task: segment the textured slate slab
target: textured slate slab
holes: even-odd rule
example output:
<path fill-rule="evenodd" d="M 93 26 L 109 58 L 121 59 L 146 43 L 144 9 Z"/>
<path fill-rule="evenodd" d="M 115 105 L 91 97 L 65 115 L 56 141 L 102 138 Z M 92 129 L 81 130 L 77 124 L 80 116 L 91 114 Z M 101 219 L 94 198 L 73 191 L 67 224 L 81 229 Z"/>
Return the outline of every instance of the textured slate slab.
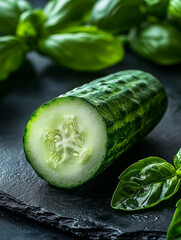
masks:
<path fill-rule="evenodd" d="M 57 239 L 66 240 L 75 240 L 75 236 L 69 234 L 64 232 L 62 232 L 57 229 L 50 226 L 50 227 L 47 226 L 38 222 L 33 221 L 20 215 L 21 214 L 14 213 L 11 211 L 5 210 L 7 209 L 0 208 L 0 239 L 5 240 L 59 240 Z"/>
<path fill-rule="evenodd" d="M 173 214 L 176 202 L 181 196 L 181 192 L 171 199 L 162 203 L 158 206 L 152 209 L 131 213 L 126 213 L 113 210 L 110 206 L 111 197 L 118 182 L 117 178 L 122 171 L 133 162 L 151 155 L 155 155 L 166 159 L 171 162 L 174 155 L 181 146 L 181 103 L 180 98 L 181 90 L 180 65 L 172 67 L 159 67 L 151 64 L 130 53 L 128 53 L 126 58 L 123 63 L 111 68 L 96 74 L 78 73 L 52 65 L 49 60 L 32 54 L 28 57 L 32 59 L 37 75 L 32 82 L 28 82 L 18 90 L 13 91 L 4 97 L 0 104 L 0 175 L 0 206 L 22 214 L 39 221 L 73 233 L 79 236 L 83 236 L 92 239 L 164 239 L 165 235 Z M 169 97 L 169 107 L 165 116 L 158 126 L 144 139 L 123 156 L 105 172 L 90 182 L 81 187 L 70 190 L 57 189 L 51 186 L 39 178 L 34 172 L 31 167 L 26 161 L 23 151 L 22 140 L 23 130 L 28 119 L 31 113 L 44 102 L 63 93 L 77 86 L 101 76 L 117 71 L 123 69 L 141 69 L 150 72 L 159 78 L 165 86 Z"/>

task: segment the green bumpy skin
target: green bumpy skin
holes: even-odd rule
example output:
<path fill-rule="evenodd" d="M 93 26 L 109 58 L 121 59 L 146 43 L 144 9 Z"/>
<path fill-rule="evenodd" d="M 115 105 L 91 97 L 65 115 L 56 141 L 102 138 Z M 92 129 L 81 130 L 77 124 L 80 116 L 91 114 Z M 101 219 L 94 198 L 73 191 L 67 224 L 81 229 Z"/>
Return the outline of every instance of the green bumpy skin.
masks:
<path fill-rule="evenodd" d="M 154 77 L 150 74 L 139 70 L 129 70 L 112 74 L 83 85 L 74 89 L 43 105 L 32 115 L 25 129 L 24 138 L 24 146 L 26 157 L 29 162 L 34 168 L 38 175 L 51 184 L 57 187 L 72 188 L 83 184 L 99 174 L 109 166 L 117 158 L 128 150 L 132 146 L 152 130 L 161 119 L 167 107 L 167 97 L 163 85 Z M 45 177 L 46 173 L 32 165 L 34 160 L 31 157 L 31 150 L 28 146 L 29 137 L 31 132 L 31 127 L 35 124 L 36 126 L 36 120 L 47 107 L 52 106 L 55 110 L 57 106 L 56 102 L 68 101 L 69 100 L 78 99 L 76 101 L 84 102 L 93 108 L 104 123 L 106 135 L 105 138 L 105 143 L 100 142 L 105 147 L 105 152 L 102 156 L 102 160 L 94 158 L 101 163 L 95 172 L 93 169 L 89 169 L 90 176 L 86 179 L 81 177 L 81 182 L 72 183 L 67 185 L 58 184 L 53 180 L 49 180 Z M 45 132 L 45 136 L 47 140 L 55 136 L 61 138 L 57 132 L 50 135 L 49 132 Z M 89 161 L 91 149 L 85 149 L 86 157 L 85 161 Z M 95 132 L 97 138 L 101 139 L 101 136 L 99 135 L 100 129 Z M 54 177 L 55 171 L 51 170 L 52 179 Z M 85 116 L 88 122 L 91 116 L 87 116 L 85 112 Z M 76 126 L 71 128 L 76 130 L 74 135 L 77 134 Z M 69 129 L 72 125 L 72 120 L 70 119 Z M 100 153 L 102 145 L 98 147 Z M 39 154 L 40 148 L 35 151 Z M 39 161 L 43 161 L 41 157 Z M 53 162 L 49 162 L 52 166 Z M 82 108 L 83 104 L 79 107 Z M 69 112 L 66 108 L 65 111 Z M 41 137 L 37 136 L 36 139 Z M 72 167 L 70 162 L 70 168 Z M 58 119 L 55 124 L 57 124 Z M 73 138 L 75 137 L 71 134 Z M 53 117 L 52 112 L 51 115 Z"/>
<path fill-rule="evenodd" d="M 168 100 L 163 85 L 154 77 L 150 74 L 139 70 L 128 70 L 126 71 L 121 71 L 96 80 L 70 91 L 62 96 L 74 96 L 82 98 L 91 103 L 97 110 L 99 112 L 106 123 L 108 137 L 107 150 L 107 154 L 97 174 L 101 173 L 105 169 L 117 158 L 128 150 L 132 146 L 152 130 L 158 123 L 161 119 L 167 107 Z"/>

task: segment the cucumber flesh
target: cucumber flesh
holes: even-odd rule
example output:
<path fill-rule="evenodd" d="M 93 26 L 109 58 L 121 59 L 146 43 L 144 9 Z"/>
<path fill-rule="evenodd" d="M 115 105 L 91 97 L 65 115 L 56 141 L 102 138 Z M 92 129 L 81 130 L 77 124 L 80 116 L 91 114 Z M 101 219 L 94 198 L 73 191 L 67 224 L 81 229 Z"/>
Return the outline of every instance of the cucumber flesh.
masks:
<path fill-rule="evenodd" d="M 29 161 L 37 173 L 44 179 L 54 186 L 69 188 L 80 185 L 94 176 L 100 167 L 105 157 L 107 149 L 107 134 L 105 121 L 103 119 L 96 109 L 86 100 L 76 97 L 60 97 L 62 98 L 57 98 L 41 106 L 31 117 L 25 129 L 24 140 L 24 146 L 27 159 L 32 160 Z"/>

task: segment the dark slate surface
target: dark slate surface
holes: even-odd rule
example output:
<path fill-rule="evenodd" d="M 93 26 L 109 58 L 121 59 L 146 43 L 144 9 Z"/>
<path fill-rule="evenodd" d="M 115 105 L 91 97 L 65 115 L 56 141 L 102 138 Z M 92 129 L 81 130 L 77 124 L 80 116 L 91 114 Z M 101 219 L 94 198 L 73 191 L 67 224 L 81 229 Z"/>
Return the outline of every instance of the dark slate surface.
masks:
<path fill-rule="evenodd" d="M 18 214 L 11 212 L 13 211 L 8 211 L 4 209 L 0 208 L 0 239 L 3 240 L 61 240 L 73 240 L 78 239 L 69 234 L 65 234 L 61 232 L 57 229 L 50 227 L 44 225 L 34 221 L 31 221 L 30 219 L 23 217 Z"/>
<path fill-rule="evenodd" d="M 1 170 L 0 175 L 0 206 L 11 210 L 43 223 L 71 232 L 84 238 L 97 239 L 152 239 L 163 240 L 173 214 L 176 202 L 181 196 L 181 192 L 176 194 L 173 198 L 160 204 L 155 208 L 132 213 L 127 213 L 121 212 L 111 209 L 110 204 L 111 197 L 118 182 L 117 178 L 122 171 L 133 162 L 151 155 L 155 155 L 166 159 L 171 163 L 174 155 L 181 146 L 181 103 L 180 99 L 181 93 L 181 88 L 180 65 L 169 67 L 163 67 L 157 66 L 143 60 L 131 53 L 127 53 L 125 60 L 121 63 L 113 67 L 98 73 L 80 73 L 68 70 L 54 65 L 47 59 L 32 53 L 28 58 L 32 61 L 33 67 L 28 61 L 24 66 L 20 73 L 14 75 L 3 89 L 8 90 L 15 79 L 20 80 L 19 88 L 12 91 L 3 98 L 0 103 L 0 166 Z M 169 107 L 163 119 L 155 129 L 144 139 L 123 156 L 107 170 L 95 179 L 81 187 L 75 189 L 69 190 L 56 189 L 45 182 L 38 177 L 26 161 L 23 151 L 22 140 L 23 130 L 28 120 L 31 113 L 43 103 L 77 86 L 101 76 L 124 69 L 141 69 L 150 72 L 160 79 L 165 86 L 169 97 Z M 35 6 L 36 5 L 47 1 L 34 1 Z M 24 76 L 23 81 L 20 76 Z"/>
<path fill-rule="evenodd" d="M 0 176 L 0 205 L 11 210 L 22 214 L 39 221 L 73 233 L 79 236 L 89 237 L 91 239 L 154 239 L 164 239 L 165 235 L 173 214 L 176 201 L 181 197 L 180 193 L 171 199 L 162 203 L 157 207 L 143 211 L 131 213 L 125 213 L 111 209 L 110 204 L 111 197 L 118 182 L 117 178 L 124 169 L 133 162 L 140 159 L 151 155 L 155 155 L 166 159 L 171 162 L 174 155 L 181 145 L 181 139 L 180 135 L 181 129 L 181 104 L 180 97 L 181 91 L 180 66 L 168 67 L 159 67 L 143 60 L 131 53 L 127 53 L 125 60 L 120 64 L 96 74 L 79 73 L 56 66 L 47 59 L 33 53 L 28 56 L 33 61 L 35 76 L 32 70 L 33 81 L 26 81 L 24 85 L 5 96 L 1 102 L 0 113 L 0 147 L 1 151 L 0 156 L 1 159 L 0 164 L 1 171 Z M 22 142 L 23 129 L 31 113 L 44 102 L 69 90 L 77 86 L 101 76 L 123 69 L 134 69 L 132 68 L 145 70 L 150 72 L 160 79 L 163 83 L 169 96 L 169 107 L 164 117 L 157 127 L 144 139 L 136 145 L 127 153 L 102 174 L 93 180 L 81 187 L 70 190 L 57 189 L 51 186 L 39 178 L 25 159 Z M 30 78 L 30 74 L 23 73 L 26 79 Z M 146 236 L 148 232 L 150 237 Z"/>

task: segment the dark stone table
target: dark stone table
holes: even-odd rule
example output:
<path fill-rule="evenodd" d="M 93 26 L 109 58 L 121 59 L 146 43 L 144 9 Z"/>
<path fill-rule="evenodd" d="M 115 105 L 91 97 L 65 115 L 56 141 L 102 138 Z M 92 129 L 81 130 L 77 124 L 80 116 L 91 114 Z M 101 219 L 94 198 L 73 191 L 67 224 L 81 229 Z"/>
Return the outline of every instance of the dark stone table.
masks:
<path fill-rule="evenodd" d="M 4 96 L 1 100 L 0 105 L 0 170 L 0 205 L 3 209 L 0 210 L 0 227 L 1 239 L 71 239 L 75 239 L 75 237 L 63 235 L 58 229 L 62 231 L 71 233 L 75 236 L 81 236 L 85 239 L 154 239 L 161 240 L 165 239 L 167 229 L 173 216 L 176 201 L 181 197 L 181 191 L 169 200 L 161 203 L 154 208 L 132 213 L 127 213 L 114 210 L 110 208 L 110 201 L 114 190 L 118 182 L 118 177 L 121 172 L 132 163 L 140 159 L 153 155 L 162 157 L 172 163 L 173 156 L 181 146 L 181 99 L 181 65 L 169 67 L 163 67 L 155 65 L 142 59 L 134 54 L 127 51 L 126 56 L 123 62 L 105 70 L 95 73 L 82 73 L 69 70 L 55 65 L 48 59 L 40 56 L 34 53 L 29 53 L 27 61 L 19 72 L 13 75 L 8 81 L 4 83 L 3 90 Z M 75 87 L 99 77 L 125 69 L 141 69 L 149 72 L 155 75 L 164 85 L 169 97 L 169 104 L 168 109 L 163 119 L 153 131 L 145 138 L 115 162 L 112 166 L 99 176 L 82 186 L 74 189 L 68 190 L 57 189 L 51 186 L 38 177 L 25 159 L 22 142 L 23 130 L 28 120 L 31 113 L 43 103 Z"/>
<path fill-rule="evenodd" d="M 63 233 L 56 229 L 51 227 L 45 226 L 44 225 L 28 219 L 19 215 L 6 210 L 0 208 L 0 239 L 3 240 L 61 240 L 73 240 L 77 239 L 76 237 L 66 234 Z"/>

